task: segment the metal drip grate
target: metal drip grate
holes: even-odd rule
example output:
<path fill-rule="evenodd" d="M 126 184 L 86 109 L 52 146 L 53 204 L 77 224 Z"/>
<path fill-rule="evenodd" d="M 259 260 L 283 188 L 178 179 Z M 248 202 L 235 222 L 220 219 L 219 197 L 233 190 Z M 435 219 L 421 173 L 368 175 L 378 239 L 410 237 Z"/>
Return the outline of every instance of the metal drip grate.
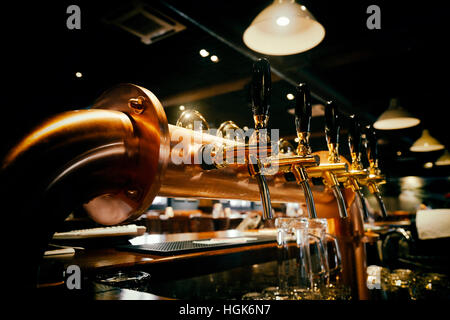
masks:
<path fill-rule="evenodd" d="M 118 249 L 129 251 L 151 254 L 162 255 L 169 255 L 204 251 L 222 249 L 245 246 L 274 242 L 277 240 L 273 237 L 266 236 L 262 237 L 259 236 L 245 242 L 231 243 L 215 243 L 207 244 L 203 243 L 201 244 L 197 241 L 206 241 L 211 239 L 180 241 L 166 242 L 150 244 L 136 245 L 123 245 L 118 247 Z"/>

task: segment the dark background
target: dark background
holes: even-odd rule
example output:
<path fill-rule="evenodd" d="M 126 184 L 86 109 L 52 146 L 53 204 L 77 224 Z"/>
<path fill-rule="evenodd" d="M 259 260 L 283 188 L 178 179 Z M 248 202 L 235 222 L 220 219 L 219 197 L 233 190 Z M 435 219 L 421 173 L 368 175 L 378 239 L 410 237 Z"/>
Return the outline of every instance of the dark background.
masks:
<path fill-rule="evenodd" d="M 30 3 L 17 1 L 2 6 L 2 62 L 3 76 L 1 114 L 1 156 L 34 126 L 47 117 L 62 111 L 88 107 L 102 92 L 118 83 L 129 82 L 148 88 L 162 101 L 170 124 L 175 124 L 181 104 L 201 112 L 214 129 L 223 121 L 233 120 L 240 126 L 253 126 L 249 103 L 248 86 L 253 59 L 264 56 L 247 48 L 242 41 L 243 32 L 259 12 L 272 2 L 267 0 L 253 1 L 174 0 L 160 1 L 141 1 L 186 26 L 185 30 L 149 45 L 142 43 L 138 37 L 103 20 L 118 10 L 127 10 L 133 1 L 72 1 Z M 293 140 L 295 136 L 294 117 L 286 111 L 295 103 L 286 99 L 286 93 L 293 92 L 294 84 L 307 81 L 316 97 L 313 103 L 334 99 L 344 115 L 356 113 L 364 125 L 373 123 L 388 106 L 392 97 L 398 97 L 402 106 L 421 119 L 421 124 L 415 128 L 378 133 L 381 168 L 392 179 L 412 175 L 443 179 L 442 188 L 448 188 L 448 167 L 424 169 L 423 164 L 437 159 L 444 151 L 420 154 L 410 152 L 409 148 L 425 127 L 439 141 L 449 147 L 448 122 L 448 61 L 447 40 L 448 6 L 438 1 L 429 1 L 418 4 L 407 1 L 306 1 L 301 1 L 326 29 L 325 39 L 318 46 L 304 53 L 284 57 L 266 56 L 274 69 L 270 127 L 281 129 L 281 135 Z M 326 148 L 323 117 L 313 117 L 311 143 L 314 151 Z M 81 7 L 81 30 L 67 30 L 66 25 L 66 7 L 75 3 Z M 381 9 L 381 30 L 370 30 L 366 28 L 367 6 L 377 4 Z M 199 50 L 204 48 L 221 59 L 215 64 L 199 55 Z M 344 125 L 341 136 L 341 154 L 348 155 Z M 83 78 L 75 78 L 75 72 L 82 72 Z"/>

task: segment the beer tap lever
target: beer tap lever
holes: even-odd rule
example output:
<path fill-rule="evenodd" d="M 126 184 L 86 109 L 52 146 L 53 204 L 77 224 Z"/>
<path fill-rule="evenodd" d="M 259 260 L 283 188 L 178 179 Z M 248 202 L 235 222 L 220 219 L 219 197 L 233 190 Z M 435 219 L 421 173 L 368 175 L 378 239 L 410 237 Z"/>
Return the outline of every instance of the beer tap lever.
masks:
<path fill-rule="evenodd" d="M 331 163 L 339 163 L 340 159 L 338 150 L 339 142 L 339 133 L 340 127 L 338 110 L 336 104 L 332 101 L 327 101 L 325 108 L 325 133 L 329 152 L 328 161 Z M 340 187 L 339 182 L 334 172 L 330 171 L 324 171 L 325 180 L 326 184 L 330 187 L 333 192 L 337 202 L 338 206 L 339 213 L 341 218 L 345 218 L 348 216 L 345 203 Z"/>
<path fill-rule="evenodd" d="M 387 217 L 387 211 L 379 189 L 378 184 L 384 183 L 384 179 L 381 175 L 381 172 L 378 166 L 378 153 L 377 138 L 376 133 L 373 127 L 369 125 L 366 128 L 367 152 L 367 156 L 369 163 L 369 176 L 367 180 L 367 184 L 370 192 L 375 196 L 379 205 L 383 219 Z"/>
<path fill-rule="evenodd" d="M 349 148 L 351 156 L 351 169 L 348 177 L 347 182 L 353 190 L 357 196 L 359 203 L 360 208 L 363 214 L 364 221 L 367 221 L 369 216 L 368 210 L 362 190 L 358 178 L 367 176 L 367 171 L 363 169 L 363 166 L 361 160 L 361 145 L 362 141 L 361 132 L 361 127 L 359 122 L 354 114 L 349 117 L 348 136 L 348 140 Z"/>
<path fill-rule="evenodd" d="M 248 157 L 249 169 L 250 173 L 257 181 L 260 192 L 263 210 L 263 220 L 269 219 L 273 218 L 269 189 L 267 183 L 263 170 L 264 166 L 261 162 L 265 160 L 260 158 L 259 150 L 267 150 L 267 147 L 270 142 L 267 132 L 267 125 L 269 117 L 269 113 L 271 93 L 271 74 L 269 61 L 264 58 L 260 58 L 253 64 L 251 90 L 252 108 L 255 125 L 255 131 L 250 140 L 250 144 L 257 144 L 257 154 L 250 153 Z M 267 158 L 267 151 L 265 155 Z"/>
<path fill-rule="evenodd" d="M 303 157 L 311 157 L 311 149 L 309 144 L 310 128 L 310 123 L 312 112 L 311 108 L 310 91 L 306 84 L 302 83 L 297 86 L 296 91 L 295 120 L 296 129 L 298 138 L 297 155 Z M 303 189 L 306 201 L 307 209 L 310 218 L 317 218 L 317 215 L 314 201 L 310 185 L 308 181 L 308 176 L 305 167 L 302 165 L 293 165 L 293 173 L 297 182 Z"/>

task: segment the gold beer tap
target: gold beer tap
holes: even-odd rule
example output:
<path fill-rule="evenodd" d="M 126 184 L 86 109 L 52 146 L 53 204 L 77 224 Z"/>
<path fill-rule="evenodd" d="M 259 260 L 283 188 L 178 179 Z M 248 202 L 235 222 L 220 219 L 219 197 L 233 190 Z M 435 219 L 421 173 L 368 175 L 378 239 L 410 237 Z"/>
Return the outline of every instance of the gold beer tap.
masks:
<path fill-rule="evenodd" d="M 366 128 L 366 146 L 367 156 L 369 163 L 369 173 L 367 177 L 360 180 L 363 185 L 367 186 L 369 190 L 375 197 L 377 201 L 380 208 L 382 217 L 385 218 L 387 217 L 387 211 L 378 186 L 386 183 L 385 176 L 381 174 L 378 164 L 378 152 L 376 132 L 372 126 L 368 125 Z"/>
<path fill-rule="evenodd" d="M 297 86 L 296 91 L 295 120 L 297 135 L 299 141 L 296 152 L 298 157 L 303 161 L 298 163 L 292 164 L 290 169 L 294 176 L 297 183 L 303 189 L 306 201 L 307 209 L 310 218 L 317 218 L 317 215 L 314 201 L 306 169 L 307 167 L 316 166 L 320 163 L 320 159 L 316 156 L 312 156 L 311 148 L 309 144 L 310 128 L 310 121 L 312 113 L 309 89 L 306 84 L 302 83 Z"/>
<path fill-rule="evenodd" d="M 341 162 L 338 150 L 339 142 L 339 128 L 340 128 L 338 111 L 336 105 L 331 101 L 327 101 L 325 108 L 325 133 L 329 152 L 328 153 L 328 163 L 321 163 L 320 166 L 308 168 L 307 172 L 310 177 L 321 177 L 325 185 L 332 190 L 337 202 L 340 217 L 344 218 L 348 217 L 345 201 L 341 191 L 339 181 L 337 176 L 346 173 L 348 170 L 348 166 L 346 162 Z"/>
<path fill-rule="evenodd" d="M 270 140 L 267 130 L 269 115 L 271 87 L 271 74 L 269 60 L 262 58 L 254 62 L 252 72 L 251 91 L 253 118 L 254 118 L 255 128 L 249 139 L 248 145 L 243 141 L 234 143 L 230 145 L 205 144 L 200 149 L 201 157 L 207 161 L 201 163 L 201 167 L 205 170 L 219 169 L 226 167 L 231 163 L 239 163 L 240 160 L 244 160 L 247 165 L 249 174 L 256 179 L 260 193 L 263 210 L 262 220 L 273 219 L 273 217 L 270 194 L 265 175 L 267 172 L 267 163 L 272 151 Z M 232 130 L 240 129 L 234 123 L 229 121 L 222 124 L 217 133 L 219 135 L 226 134 L 227 129 Z"/>
<path fill-rule="evenodd" d="M 369 215 L 367 207 L 360 182 L 368 177 L 369 173 L 368 169 L 364 169 L 361 159 L 361 127 L 354 114 L 349 117 L 348 136 L 348 141 L 351 158 L 351 162 L 350 171 L 339 173 L 337 175 L 339 181 L 344 183 L 344 187 L 349 188 L 357 195 L 358 203 L 363 216 L 363 220 L 367 221 Z"/>

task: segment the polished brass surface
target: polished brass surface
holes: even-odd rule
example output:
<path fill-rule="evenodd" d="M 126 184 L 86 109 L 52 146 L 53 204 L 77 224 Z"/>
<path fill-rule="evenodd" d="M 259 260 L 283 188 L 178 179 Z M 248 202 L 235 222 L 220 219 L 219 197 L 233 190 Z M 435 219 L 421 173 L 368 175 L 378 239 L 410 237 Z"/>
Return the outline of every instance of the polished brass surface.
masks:
<path fill-rule="evenodd" d="M 232 163 L 221 169 L 206 171 L 201 168 L 200 164 L 193 163 L 202 145 L 209 144 L 225 145 L 231 148 L 238 145 L 236 142 L 208 134 L 197 132 L 169 124 L 169 129 L 171 140 L 171 154 L 167 169 L 162 179 L 159 195 L 164 196 L 187 198 L 232 199 L 237 199 L 255 201 L 260 201 L 260 194 L 256 180 L 250 176 L 246 163 Z M 283 171 L 272 175 L 267 175 L 266 178 L 270 193 L 272 202 L 305 202 L 305 197 L 299 192 L 295 182 L 286 181 Z M 312 190 L 316 202 L 329 204 L 333 199 L 332 192 L 324 191 L 322 186 L 316 186 Z M 182 141 L 188 145 L 185 149 L 189 150 L 189 154 L 183 157 L 192 161 L 190 163 L 175 161 L 174 153 L 178 152 L 176 147 Z M 315 157 L 310 161 L 317 161 Z"/>
<path fill-rule="evenodd" d="M 348 169 L 348 164 L 344 163 L 322 163 L 322 161 L 318 167 L 313 167 L 307 168 L 307 172 L 309 177 L 319 178 L 320 177 L 324 177 L 324 173 L 327 172 L 333 172 L 337 174 L 346 173 Z"/>
<path fill-rule="evenodd" d="M 176 123 L 176 125 L 182 127 L 193 130 L 199 131 L 203 131 L 205 132 L 209 130 L 209 126 L 206 120 L 202 115 L 201 113 L 195 110 L 185 110 L 179 117 Z"/>
<path fill-rule="evenodd" d="M 338 163 L 340 162 L 340 158 L 338 150 L 339 144 L 335 143 L 328 143 L 328 148 L 329 152 L 328 161 L 332 163 Z"/>
<path fill-rule="evenodd" d="M 239 128 L 233 121 L 229 120 L 222 123 L 217 130 L 216 136 L 221 137 L 222 137 L 229 140 L 235 140 L 235 141 L 244 143 L 245 141 L 245 135 L 243 129 Z"/>
<path fill-rule="evenodd" d="M 43 190 L 35 190 L 36 193 L 53 194 L 52 190 L 65 189 L 64 185 L 70 183 L 72 191 L 80 203 L 88 203 L 95 198 L 101 198 L 103 206 L 97 210 L 87 210 L 92 218 L 99 223 L 110 224 L 116 224 L 127 219 L 138 209 L 140 197 L 128 197 L 126 190 L 143 190 L 143 186 L 132 180 L 133 173 L 137 168 L 134 164 L 139 152 L 139 145 L 135 133 L 135 129 L 129 118 L 121 112 L 109 110 L 80 110 L 63 113 L 49 119 L 24 138 L 6 157 L 2 165 L 2 170 L 7 171 L 16 164 L 28 159 L 29 163 L 23 163 L 22 172 L 30 172 L 23 184 L 40 185 Z M 46 199 L 47 204 L 56 205 L 61 199 Z M 74 209 L 72 202 L 67 202 L 65 210 Z M 36 162 L 40 163 L 39 168 L 33 169 L 26 166 L 33 166 Z"/>
<path fill-rule="evenodd" d="M 280 154 L 289 155 L 293 155 L 294 153 L 294 146 L 288 141 L 282 138 L 280 140 L 279 138 L 278 145 L 279 152 Z"/>
<path fill-rule="evenodd" d="M 297 150 L 297 154 L 302 156 L 306 156 L 311 155 L 312 151 L 312 150 L 309 143 L 310 132 L 297 132 L 297 136 L 299 141 L 298 143 Z"/>
<path fill-rule="evenodd" d="M 120 111 L 126 114 L 130 117 L 135 128 L 134 135 L 138 145 L 136 152 L 133 169 L 129 170 L 130 178 L 130 184 L 125 191 L 131 190 L 138 195 L 134 198 L 135 206 L 132 213 L 127 220 L 133 220 L 139 216 L 148 209 L 159 190 L 161 182 L 161 178 L 164 174 L 169 160 L 170 151 L 169 146 L 170 140 L 167 119 L 163 107 L 155 95 L 145 88 L 130 84 L 121 84 L 107 91 L 94 102 L 94 108 Z M 102 196 L 91 200 L 85 207 L 90 213 L 96 211 L 105 204 L 105 200 Z M 137 99 L 138 107 L 134 106 L 133 111 L 137 108 L 140 112 L 130 112 L 130 101 L 135 101 L 132 99 Z"/>
<path fill-rule="evenodd" d="M 267 128 L 268 120 L 269 120 L 269 116 L 264 114 L 253 115 L 255 125 L 255 129 L 258 130 L 258 129 Z"/>
<path fill-rule="evenodd" d="M 342 162 L 337 152 L 337 145 L 333 144 L 328 144 L 329 150 L 327 154 L 323 151 L 319 152 L 320 160 L 320 165 L 315 167 L 311 167 L 306 169 L 308 176 L 317 178 L 321 177 L 323 181 L 327 188 L 331 190 L 335 196 L 341 218 L 345 218 L 348 216 L 344 200 L 337 175 L 338 174 L 347 173 L 349 164 L 345 158 Z M 332 162 L 337 160 L 339 162 Z M 334 155 L 333 157 L 330 155 Z"/>

